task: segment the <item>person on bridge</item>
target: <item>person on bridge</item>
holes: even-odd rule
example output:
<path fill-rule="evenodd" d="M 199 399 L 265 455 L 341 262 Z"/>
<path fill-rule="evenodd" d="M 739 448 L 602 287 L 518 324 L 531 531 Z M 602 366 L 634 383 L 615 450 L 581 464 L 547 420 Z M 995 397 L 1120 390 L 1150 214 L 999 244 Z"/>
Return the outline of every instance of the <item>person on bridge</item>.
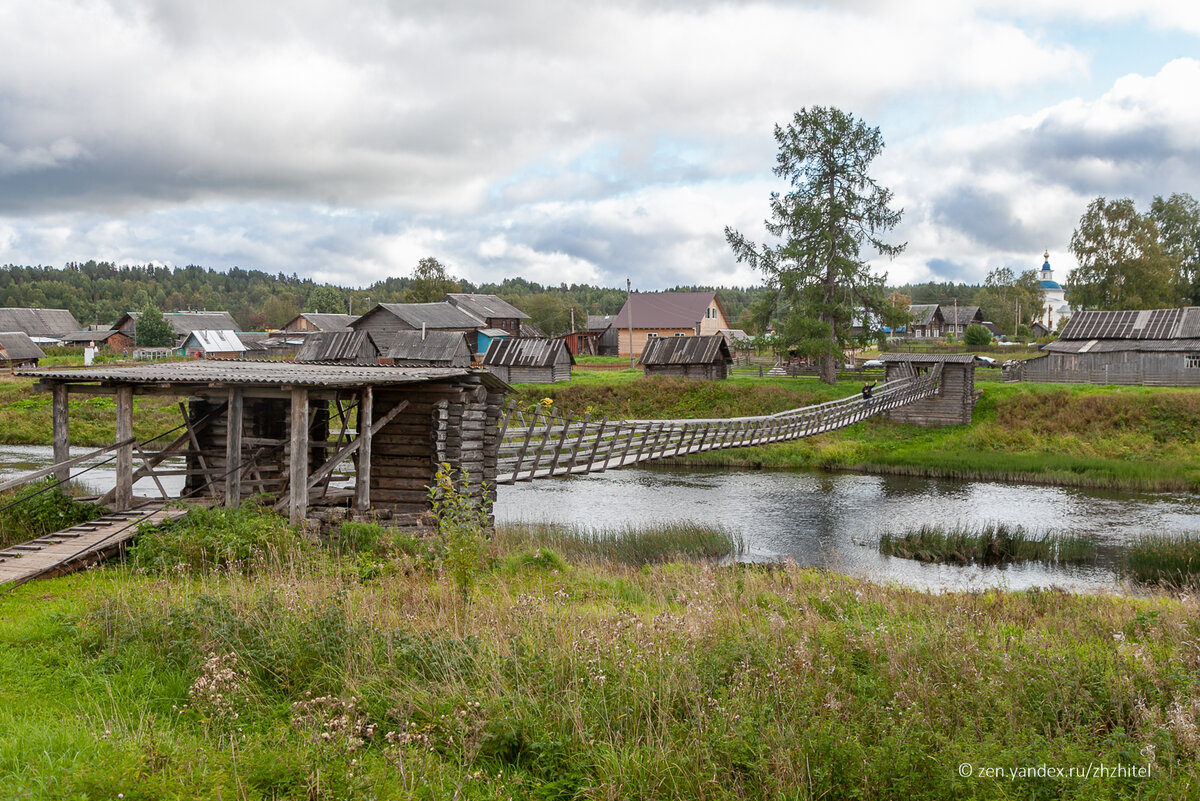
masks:
<path fill-rule="evenodd" d="M 873 389 L 879 384 L 877 379 L 874 383 L 864 383 L 862 390 L 862 395 L 864 402 L 865 408 L 869 411 L 872 405 L 872 395 Z"/>

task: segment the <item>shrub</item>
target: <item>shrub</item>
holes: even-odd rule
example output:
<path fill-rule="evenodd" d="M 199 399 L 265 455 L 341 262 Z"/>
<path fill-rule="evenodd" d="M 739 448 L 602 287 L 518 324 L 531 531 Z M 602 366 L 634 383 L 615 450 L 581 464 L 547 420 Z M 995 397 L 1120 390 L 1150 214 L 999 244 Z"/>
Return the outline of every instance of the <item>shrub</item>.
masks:
<path fill-rule="evenodd" d="M 301 547 L 301 541 L 286 519 L 269 509 L 248 503 L 237 507 L 192 507 L 183 517 L 156 525 L 139 526 L 137 540 L 128 554 L 136 567 L 153 570 L 175 569 L 182 565 L 193 570 L 205 570 L 220 566 L 235 565 L 246 568 L 254 557 L 259 557 L 270 551 L 286 551 Z"/>
<path fill-rule="evenodd" d="M 435 476 L 435 483 L 427 491 L 444 549 L 444 563 L 464 599 L 468 600 L 476 577 L 482 566 L 484 554 L 484 531 L 488 528 L 489 522 L 486 508 L 470 494 L 469 473 L 461 470 L 461 480 L 457 485 L 454 479 L 455 470 L 447 463 L 442 462 Z"/>
<path fill-rule="evenodd" d="M 91 520 L 107 512 L 104 507 L 75 500 L 62 490 L 55 479 L 48 478 L 21 490 L 0 495 L 0 545 L 6 545 L 44 536 L 71 526 Z"/>
<path fill-rule="evenodd" d="M 966 327 L 963 334 L 963 340 L 966 345 L 972 347 L 984 346 L 990 344 L 992 340 L 992 334 L 987 328 L 979 324 L 973 324 Z"/>

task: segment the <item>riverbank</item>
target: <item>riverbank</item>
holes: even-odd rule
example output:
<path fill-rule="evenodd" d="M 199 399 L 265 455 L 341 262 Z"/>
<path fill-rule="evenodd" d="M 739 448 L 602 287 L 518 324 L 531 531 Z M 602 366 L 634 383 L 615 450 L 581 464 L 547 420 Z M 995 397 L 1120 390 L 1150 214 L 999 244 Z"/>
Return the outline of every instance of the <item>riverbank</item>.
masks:
<path fill-rule="evenodd" d="M 674 464 L 718 467 L 831 470 L 955 479 L 985 480 L 1144 491 L 1200 491 L 1200 393 L 1192 389 L 980 382 L 981 395 L 971 425 L 933 428 L 899 425 L 880 418 L 816 437 L 763 447 L 711 452 L 677 460 Z M 529 404 L 550 396 L 558 407 L 606 416 L 642 418 L 713 417 L 765 414 L 854 395 L 861 386 L 845 381 L 831 387 L 810 379 L 733 379 L 717 383 L 642 378 L 630 371 L 614 374 L 578 372 L 570 385 L 523 385 L 518 388 L 521 402 Z"/>
<path fill-rule="evenodd" d="M 768 569 L 687 561 L 633 567 L 598 555 L 558 553 L 509 530 L 492 542 L 467 602 L 455 581 L 411 541 L 393 540 L 383 551 L 362 532 L 340 538 L 337 551 L 299 544 L 277 517 L 219 525 L 254 538 L 261 548 L 233 565 L 210 571 L 178 565 L 143 573 L 118 565 L 23 587 L 0 597 L 0 794 L 6 797 L 243 798 L 461 797 L 480 798 L 831 798 L 1192 797 L 1200 780 L 1200 654 L 1194 647 L 1200 610 L 1195 599 L 1133 599 L 1048 592 L 933 594 L 877 585 L 787 565 Z"/>

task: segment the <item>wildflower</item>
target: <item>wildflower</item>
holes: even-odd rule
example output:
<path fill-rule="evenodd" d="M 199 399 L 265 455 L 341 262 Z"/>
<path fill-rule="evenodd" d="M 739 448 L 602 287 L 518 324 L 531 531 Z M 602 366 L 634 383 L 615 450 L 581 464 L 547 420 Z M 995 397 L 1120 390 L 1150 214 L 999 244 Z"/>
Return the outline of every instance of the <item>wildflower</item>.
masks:
<path fill-rule="evenodd" d="M 544 407 L 549 408 L 553 406 L 554 402 L 552 398 L 548 397 L 541 398 L 540 404 Z"/>

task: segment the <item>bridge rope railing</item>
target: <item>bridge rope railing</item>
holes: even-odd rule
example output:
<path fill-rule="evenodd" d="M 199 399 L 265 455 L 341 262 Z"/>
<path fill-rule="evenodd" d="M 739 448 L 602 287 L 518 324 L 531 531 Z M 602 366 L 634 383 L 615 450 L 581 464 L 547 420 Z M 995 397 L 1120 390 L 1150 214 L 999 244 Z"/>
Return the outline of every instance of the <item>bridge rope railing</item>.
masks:
<path fill-rule="evenodd" d="M 867 401 L 859 395 L 769 415 L 731 418 L 656 420 L 611 420 L 541 407 L 526 411 L 510 405 L 502 421 L 496 480 L 497 485 L 565 475 L 580 475 L 646 462 L 717 450 L 756 446 L 799 439 L 839 429 L 935 394 L 941 385 L 941 364 L 925 373 L 913 374 L 879 385 Z"/>

